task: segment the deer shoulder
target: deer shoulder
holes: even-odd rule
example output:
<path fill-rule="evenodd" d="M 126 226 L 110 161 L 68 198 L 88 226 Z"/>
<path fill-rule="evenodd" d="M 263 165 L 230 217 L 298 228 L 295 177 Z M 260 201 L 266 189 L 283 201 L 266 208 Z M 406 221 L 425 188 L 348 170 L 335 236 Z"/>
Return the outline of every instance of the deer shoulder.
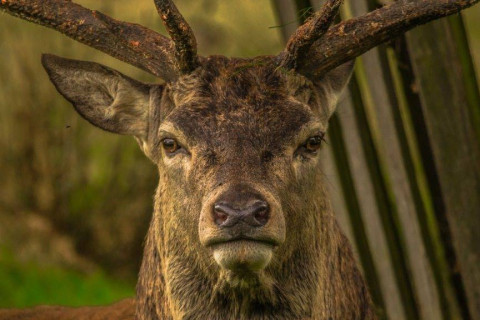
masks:
<path fill-rule="evenodd" d="M 106 306 L 70 308 L 69 307 L 49 306 L 40 306 L 28 309 L 18 309 L 0 310 L 0 319 L 5 320 L 135 320 L 135 299 L 125 299 L 114 304 Z"/>

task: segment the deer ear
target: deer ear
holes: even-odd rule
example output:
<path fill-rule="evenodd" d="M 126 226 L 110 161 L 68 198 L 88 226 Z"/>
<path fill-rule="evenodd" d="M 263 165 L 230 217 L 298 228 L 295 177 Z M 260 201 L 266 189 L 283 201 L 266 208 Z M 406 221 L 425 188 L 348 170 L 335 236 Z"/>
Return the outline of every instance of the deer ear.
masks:
<path fill-rule="evenodd" d="M 320 97 L 320 115 L 323 119 L 328 120 L 336 109 L 337 104 L 349 81 L 353 72 L 354 60 L 352 60 L 330 71 L 322 77 L 312 80 Z"/>
<path fill-rule="evenodd" d="M 150 86 L 139 82 L 105 66 L 91 62 L 79 61 L 62 58 L 53 55 L 45 54 L 42 57 L 42 63 L 55 87 L 75 108 L 80 115 L 95 126 L 110 132 L 135 136 L 139 139 L 145 140 L 147 135 L 149 106 Z"/>

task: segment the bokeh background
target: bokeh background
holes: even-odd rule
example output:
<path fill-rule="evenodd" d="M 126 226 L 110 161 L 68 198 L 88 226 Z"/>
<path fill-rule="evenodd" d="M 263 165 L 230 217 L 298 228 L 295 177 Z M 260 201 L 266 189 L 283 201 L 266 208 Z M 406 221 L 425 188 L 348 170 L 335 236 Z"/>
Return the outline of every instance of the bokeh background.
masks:
<path fill-rule="evenodd" d="M 142 254 L 142 244 L 151 215 L 154 190 L 158 181 L 154 165 L 142 154 L 133 138 L 118 136 L 96 129 L 78 116 L 70 105 L 57 93 L 40 64 L 40 53 L 50 53 L 71 58 L 98 62 L 114 68 L 136 79 L 148 82 L 158 82 L 154 77 L 67 38 L 54 31 L 0 13 L 0 307 L 22 307 L 40 304 L 59 304 L 66 305 L 105 304 L 134 294 L 135 281 Z M 287 33 L 297 24 L 302 0 L 285 6 L 286 1 L 252 0 L 235 1 L 205 0 L 181 0 L 177 4 L 196 34 L 200 55 L 216 54 L 247 57 L 280 52 Z M 164 29 L 151 0 L 133 1 L 122 0 L 110 1 L 76 0 L 83 6 L 101 11 L 118 19 L 141 24 L 164 33 Z M 474 72 L 480 77 L 480 5 L 466 11 L 462 15 L 475 68 Z M 397 309 L 382 302 L 380 313 L 395 319 L 409 318 L 408 306 Z M 327 159 L 326 171 L 332 174 L 331 192 L 336 200 L 345 196 L 345 188 L 335 184 L 338 169 L 329 168 Z M 357 240 L 354 221 L 346 215 L 339 217 L 352 240 Z M 472 317 L 468 312 L 442 311 L 445 318 Z M 340 108 L 338 113 L 349 119 L 349 112 Z M 344 17 L 352 14 L 352 10 L 342 9 Z M 373 254 L 373 263 L 382 268 Z M 356 246 L 357 252 L 362 252 L 362 246 Z M 368 263 L 360 258 L 365 269 Z M 337 208 L 346 212 L 354 209 Z M 331 137 L 332 143 L 339 140 L 335 137 Z"/>
<path fill-rule="evenodd" d="M 147 82 L 160 81 L 150 75 L 76 42 L 54 31 L 12 17 L 2 12 L 0 16 L 0 256 L 0 307 L 29 306 L 42 303 L 74 305 L 107 303 L 121 297 L 133 295 L 137 271 L 141 260 L 142 244 L 151 215 L 153 196 L 158 180 L 155 167 L 141 152 L 133 138 L 106 133 L 85 122 L 56 91 L 40 64 L 41 53 L 53 53 L 60 56 L 98 62 L 114 68 L 134 78 Z M 179 7 L 196 32 L 200 53 L 251 56 L 275 53 L 281 49 L 281 38 L 277 29 L 269 29 L 277 24 L 269 1 L 235 1 L 179 1 Z M 164 33 L 163 26 L 152 1 L 99 1 L 76 1 L 86 7 L 101 11 L 120 20 L 136 22 Z"/>

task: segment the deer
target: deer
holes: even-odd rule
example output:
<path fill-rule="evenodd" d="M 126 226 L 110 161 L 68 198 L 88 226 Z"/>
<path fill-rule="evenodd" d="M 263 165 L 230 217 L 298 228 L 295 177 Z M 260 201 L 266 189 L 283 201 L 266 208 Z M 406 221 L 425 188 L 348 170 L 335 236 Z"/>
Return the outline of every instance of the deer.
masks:
<path fill-rule="evenodd" d="M 376 312 L 349 243 L 337 223 L 329 201 L 319 159 L 329 120 L 335 110 L 336 104 L 352 73 L 353 59 L 370 49 L 426 22 L 449 15 L 476 4 L 479 0 L 437 0 L 397 1 L 362 16 L 334 24 L 342 0 L 329 0 L 290 37 L 284 50 L 277 55 L 250 58 L 204 57 L 197 54 L 196 41 L 192 30 L 171 0 L 153 0 L 171 39 L 137 24 L 118 21 L 99 12 L 89 10 L 67 0 L 1 0 L 0 8 L 10 14 L 55 29 L 72 38 L 146 71 L 165 81 L 161 84 L 145 84 L 100 64 L 63 58 L 48 54 L 42 55 L 42 63 L 55 87 L 89 123 L 106 131 L 134 137 L 145 154 L 158 167 L 159 183 L 154 200 L 154 211 L 146 239 L 135 299 L 128 299 L 106 307 L 67 308 L 63 307 L 39 307 L 28 310 L 0 310 L 1 319 L 263 319 L 376 319 Z"/>

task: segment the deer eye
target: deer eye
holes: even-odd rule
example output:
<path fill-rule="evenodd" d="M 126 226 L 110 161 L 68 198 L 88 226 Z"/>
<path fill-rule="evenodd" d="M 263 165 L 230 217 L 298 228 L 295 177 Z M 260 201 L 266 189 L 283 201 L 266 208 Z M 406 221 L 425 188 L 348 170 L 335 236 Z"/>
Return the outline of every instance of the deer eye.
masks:
<path fill-rule="evenodd" d="M 296 152 L 296 156 L 297 155 L 304 157 L 308 155 L 315 155 L 320 148 L 322 144 L 322 141 L 324 141 L 324 135 L 323 134 L 319 135 L 313 136 L 309 138 L 301 145 L 299 147 Z"/>
<path fill-rule="evenodd" d="M 313 153 L 319 150 L 321 146 L 323 139 L 323 134 L 322 136 L 318 135 L 319 136 L 314 136 L 309 138 L 306 142 L 304 146 L 305 146 L 306 151 Z"/>
<path fill-rule="evenodd" d="M 167 154 L 173 154 L 179 150 L 181 148 L 179 144 L 178 144 L 176 140 L 169 138 L 165 138 L 162 142 L 163 147 Z"/>

